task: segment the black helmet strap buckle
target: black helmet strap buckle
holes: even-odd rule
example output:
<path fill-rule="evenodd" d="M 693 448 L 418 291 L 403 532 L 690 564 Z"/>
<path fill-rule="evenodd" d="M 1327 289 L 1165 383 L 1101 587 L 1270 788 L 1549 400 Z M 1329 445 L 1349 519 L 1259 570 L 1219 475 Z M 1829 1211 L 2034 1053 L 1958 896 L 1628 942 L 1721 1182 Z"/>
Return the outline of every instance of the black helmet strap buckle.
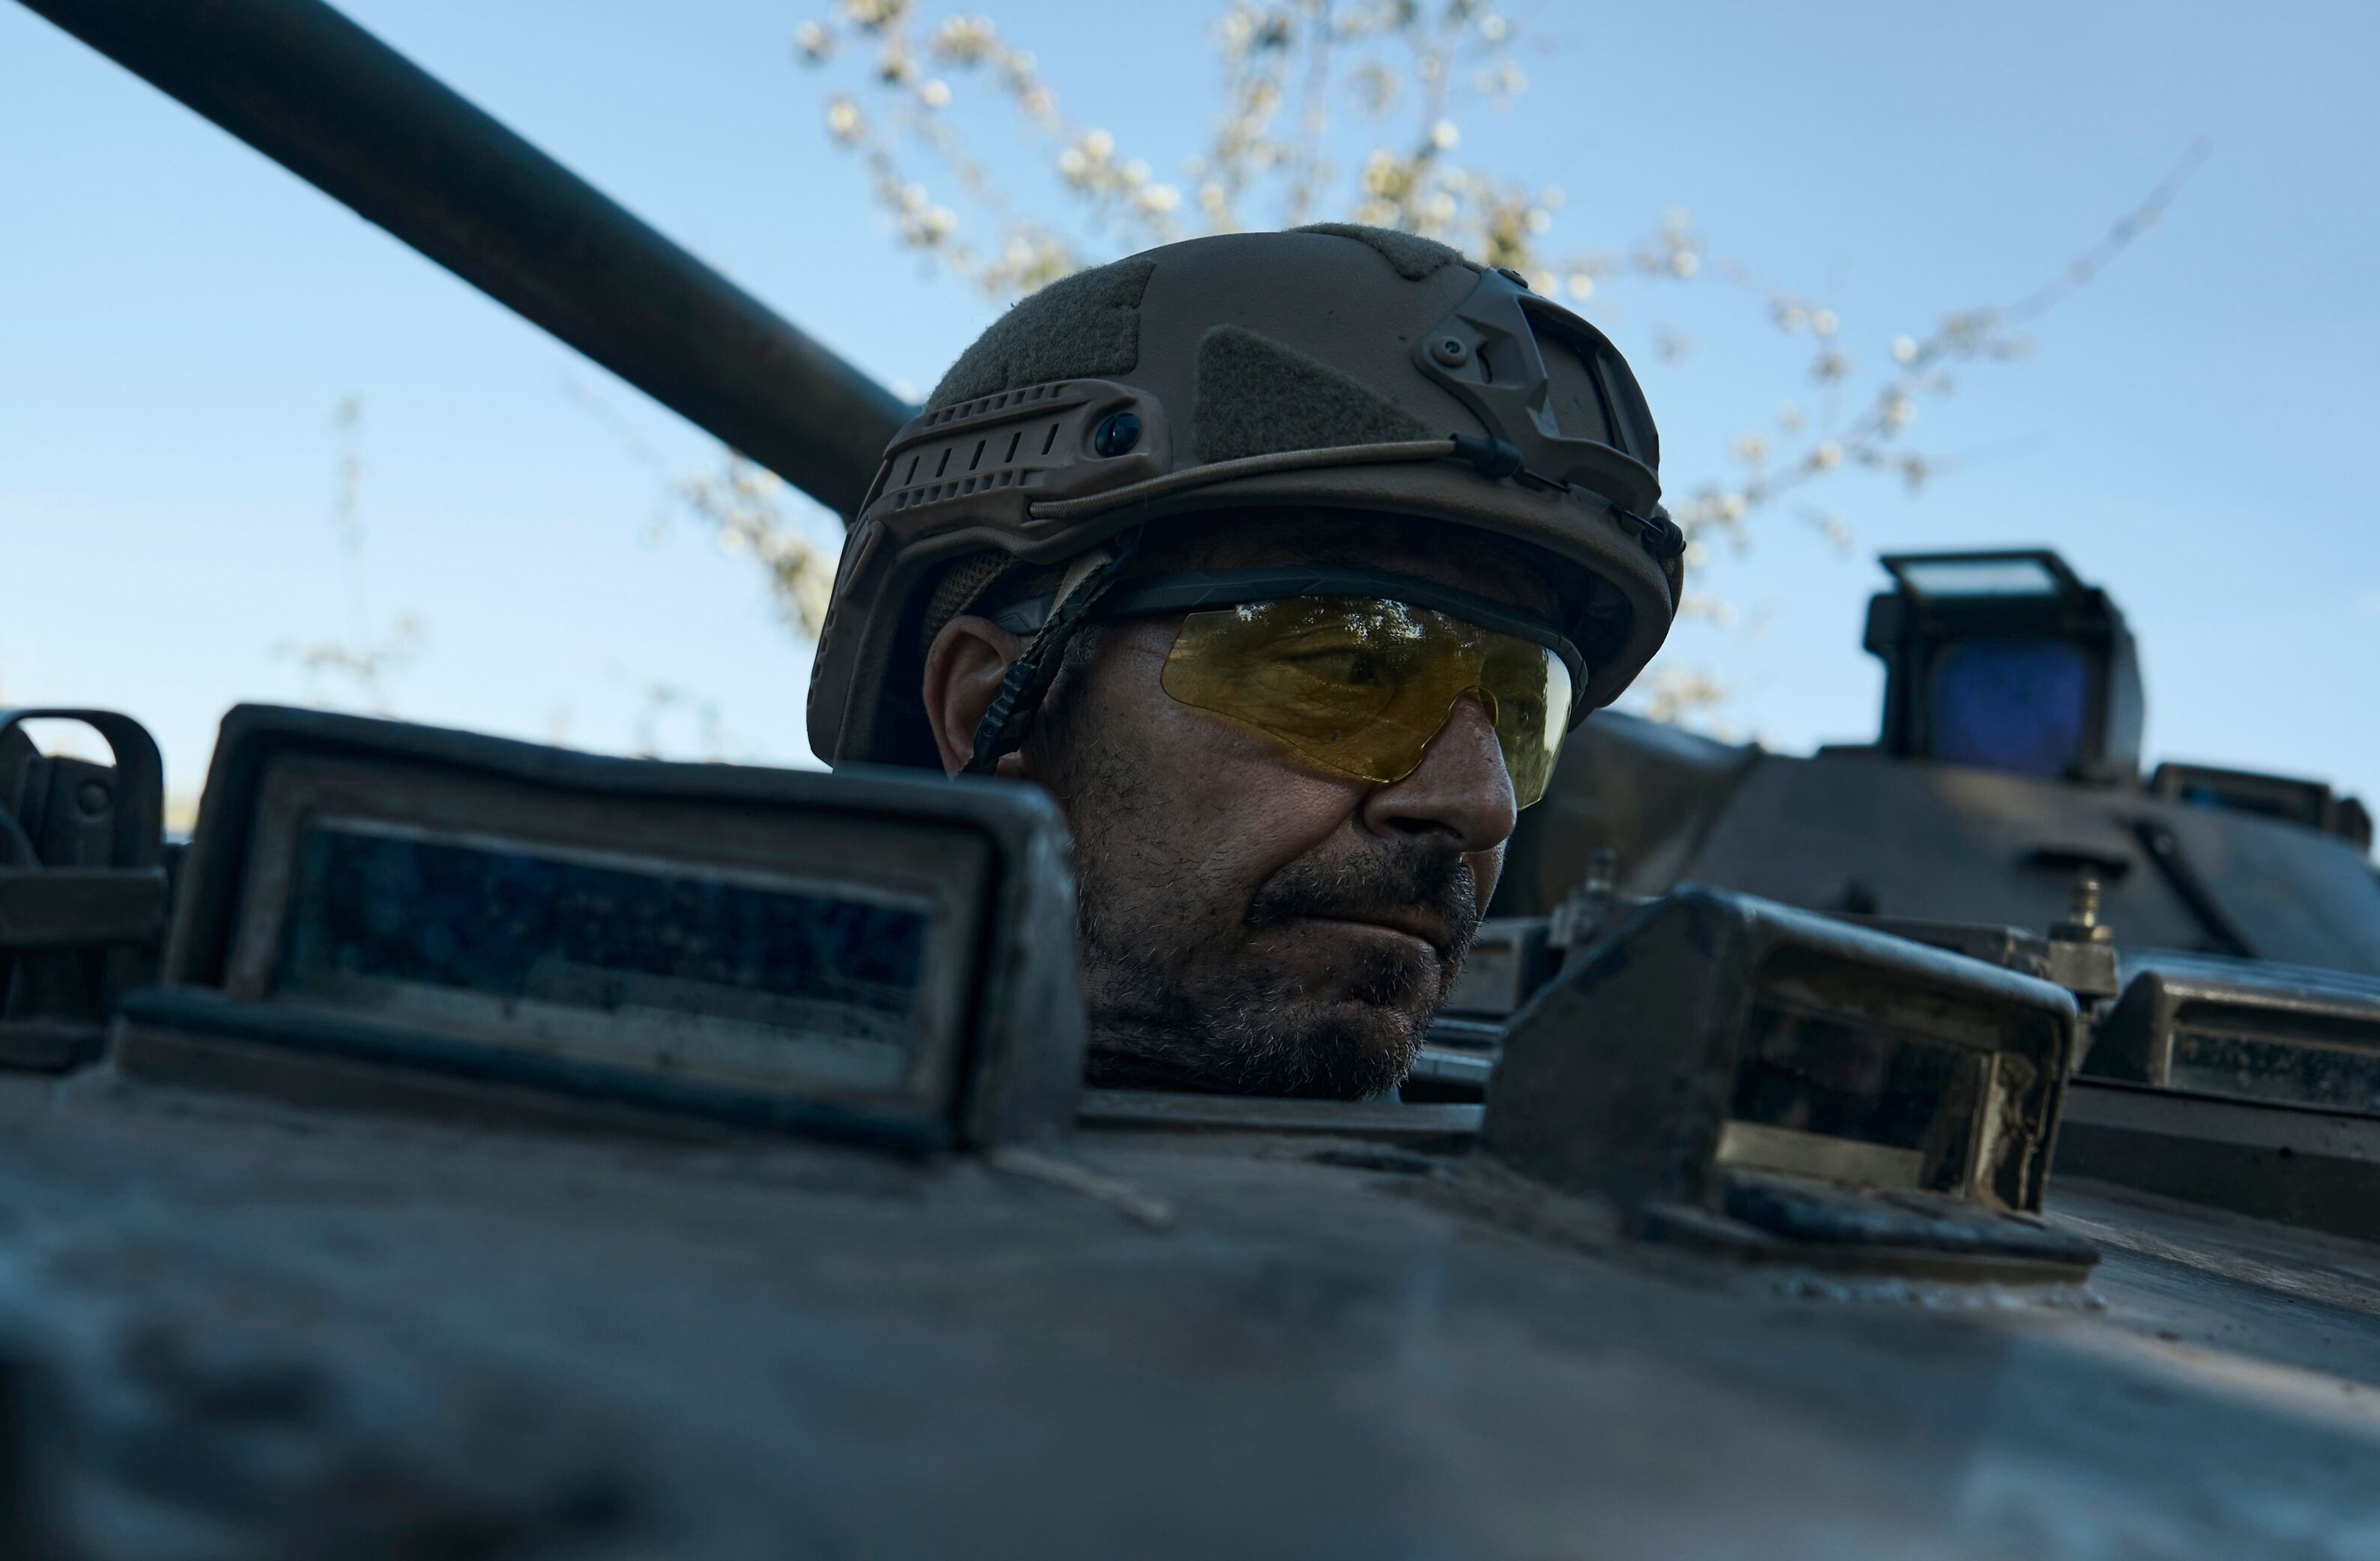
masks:
<path fill-rule="evenodd" d="M 1000 688 L 978 725 L 971 756 L 962 773 L 990 775 L 1001 758 L 1017 749 L 1062 664 L 1064 649 L 1090 619 L 1091 611 L 1115 582 L 1139 548 L 1140 534 L 1136 527 L 1117 537 L 1101 561 L 1062 588 L 1051 611 L 1022 653 L 1006 670 Z"/>

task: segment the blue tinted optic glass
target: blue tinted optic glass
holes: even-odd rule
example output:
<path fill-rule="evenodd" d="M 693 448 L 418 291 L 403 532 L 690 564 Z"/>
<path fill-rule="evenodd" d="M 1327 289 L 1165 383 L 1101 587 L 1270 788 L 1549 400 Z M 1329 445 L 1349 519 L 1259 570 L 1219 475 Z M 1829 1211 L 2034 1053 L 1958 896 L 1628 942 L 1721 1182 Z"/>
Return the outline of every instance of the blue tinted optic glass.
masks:
<path fill-rule="evenodd" d="M 1933 757 L 1945 761 L 2047 778 L 2064 774 L 2082 757 L 2088 716 L 2090 669 L 2082 649 L 2067 641 L 2043 638 L 1980 638 L 1953 643 L 1937 660 L 1934 675 Z"/>
<path fill-rule="evenodd" d="M 814 1088 L 870 1091 L 898 1090 L 911 1072 L 930 918 L 923 909 L 666 863 L 650 863 L 492 841 L 421 838 L 399 827 L 332 820 L 309 827 L 299 854 L 280 988 L 303 998 L 412 1016 L 434 1029 L 455 1028 L 504 1046 L 554 1050 L 537 1037 L 566 1031 L 596 1062 L 672 1071 L 686 1065 L 651 1035 L 674 1035 L 730 1073 L 794 1074 Z M 605 1027 L 636 1029 L 633 1045 L 595 1034 Z"/>
<path fill-rule="evenodd" d="M 645 1005 L 678 1010 L 740 992 L 906 1015 L 916 997 L 928 927 L 918 912 L 799 891 L 549 856 L 516 847 L 415 839 L 358 829 L 317 826 L 308 831 L 300 865 L 300 914 L 293 923 L 291 975 L 320 968 L 384 980 L 478 991 L 500 998 L 587 998 L 612 1007 L 628 991 Z"/>

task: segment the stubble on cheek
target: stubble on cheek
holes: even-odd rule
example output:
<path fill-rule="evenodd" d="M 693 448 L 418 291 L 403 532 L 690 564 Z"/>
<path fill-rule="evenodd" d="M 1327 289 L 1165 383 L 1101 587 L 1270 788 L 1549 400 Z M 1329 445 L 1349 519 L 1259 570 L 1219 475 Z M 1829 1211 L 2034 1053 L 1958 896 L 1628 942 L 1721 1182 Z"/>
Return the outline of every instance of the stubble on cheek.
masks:
<path fill-rule="evenodd" d="M 1259 764 L 1165 762 L 1115 742 L 1077 743 L 1053 784 L 1075 826 L 1083 978 L 1091 1030 L 1090 1083 L 1099 1085 L 1355 1097 L 1381 1093 L 1402 1080 L 1476 925 L 1471 873 L 1463 860 L 1385 842 L 1329 860 L 1306 853 L 1279 865 L 1260 839 L 1266 780 L 1287 785 L 1269 756 Z M 1451 931 L 1440 948 L 1336 933 L 1315 918 L 1361 918 L 1420 904 Z"/>

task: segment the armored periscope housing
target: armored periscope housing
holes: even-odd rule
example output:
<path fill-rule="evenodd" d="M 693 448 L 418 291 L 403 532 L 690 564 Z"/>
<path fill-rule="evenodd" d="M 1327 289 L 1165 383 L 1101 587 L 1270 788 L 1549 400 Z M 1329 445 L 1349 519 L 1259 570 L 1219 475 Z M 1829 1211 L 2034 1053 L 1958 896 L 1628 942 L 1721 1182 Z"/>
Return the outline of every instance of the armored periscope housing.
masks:
<path fill-rule="evenodd" d="M 2137 779 L 2144 706 L 2134 643 L 2120 612 L 2104 591 L 2083 584 L 2057 553 L 2039 550 L 1898 555 L 1880 560 L 1898 587 L 1871 599 L 1864 644 L 1888 668 L 1881 749 L 1892 755 L 2086 781 Z"/>
<path fill-rule="evenodd" d="M 1688 885 L 1614 928 L 1513 1018 L 1486 1091 L 1484 1147 L 1517 1168 L 1562 1189 L 1608 1198 L 1641 1235 L 1772 1260 L 1892 1271 L 2070 1277 L 2095 1261 L 2090 1245 L 2038 1220 L 2078 1020 L 2073 998 L 2057 986 L 1781 906 Z"/>
<path fill-rule="evenodd" d="M 2130 951 L 2122 997 L 2103 1008 L 2089 1055 L 2073 1086 L 2074 1128 L 2060 1154 L 2060 1169 L 2260 1217 L 2367 1240 L 2380 1238 L 2380 981 L 2342 972 L 2243 962 L 2168 951 Z"/>
<path fill-rule="evenodd" d="M 493 738 L 321 712 L 244 705 L 225 720 L 185 872 L 163 984 L 122 1003 L 114 1049 L 125 1073 L 331 1104 L 416 1107 L 446 1114 L 673 1116 L 866 1140 L 920 1151 L 1054 1139 L 1072 1125 L 1083 1039 L 1072 951 L 1073 892 L 1062 817 L 1029 789 L 924 780 L 902 772 L 825 774 L 601 757 Z"/>

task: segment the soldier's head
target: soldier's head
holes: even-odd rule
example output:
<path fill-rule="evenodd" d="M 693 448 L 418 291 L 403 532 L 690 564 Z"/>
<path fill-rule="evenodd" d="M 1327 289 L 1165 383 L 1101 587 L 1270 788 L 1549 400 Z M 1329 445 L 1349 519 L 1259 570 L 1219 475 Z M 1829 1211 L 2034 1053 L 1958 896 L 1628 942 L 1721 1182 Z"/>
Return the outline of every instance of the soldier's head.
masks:
<path fill-rule="evenodd" d="M 1374 229 L 1331 228 L 1193 240 L 1070 278 L 1016 307 L 967 352 L 894 443 L 845 551 L 810 694 L 812 744 L 831 760 L 928 764 L 1038 781 L 1058 797 L 1075 830 L 1093 1082 L 1261 1093 L 1367 1095 L 1400 1080 L 1492 893 L 1516 810 L 1537 799 L 1568 727 L 1622 689 L 1661 642 L 1674 611 L 1680 537 L 1659 508 L 1653 425 L 1626 364 L 1593 327 L 1441 245 Z"/>

